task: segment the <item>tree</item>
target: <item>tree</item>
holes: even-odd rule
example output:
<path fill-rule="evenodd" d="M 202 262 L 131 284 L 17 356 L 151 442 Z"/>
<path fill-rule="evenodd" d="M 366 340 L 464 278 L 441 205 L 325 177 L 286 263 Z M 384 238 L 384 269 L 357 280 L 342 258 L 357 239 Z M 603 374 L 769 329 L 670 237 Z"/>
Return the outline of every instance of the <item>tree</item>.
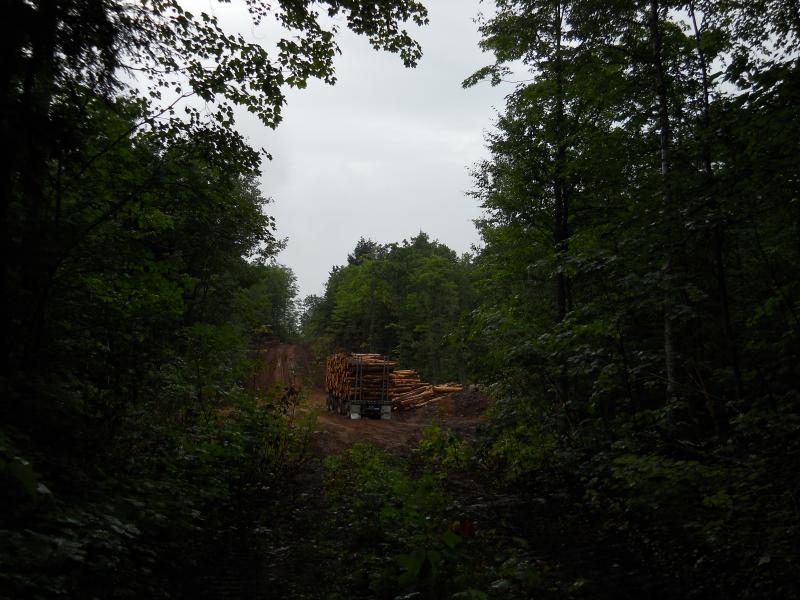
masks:
<path fill-rule="evenodd" d="M 352 254 L 348 254 L 347 261 L 349 265 L 361 265 L 365 260 L 377 258 L 378 254 L 381 250 L 381 247 L 377 243 L 370 239 L 368 240 L 362 237 L 361 237 L 357 243 Z"/>
<path fill-rule="evenodd" d="M 256 170 L 260 158 L 234 129 L 233 106 L 243 106 L 272 128 L 278 124 L 286 86 L 304 87 L 310 77 L 334 83 L 335 27 L 323 28 L 318 12 L 289 2 L 264 3 L 253 0 L 245 2 L 255 23 L 270 15 L 288 32 L 278 43 L 274 57 L 267 49 L 223 30 L 213 15 L 189 13 L 175 0 L 144 0 L 135 3 L 70 0 L 31 2 L 12 0 L 3 23 L 3 70 L 0 76 L 1 136 L 18 151 L 1 168 L 3 237 L 7 245 L 2 266 L 5 307 L 3 340 L 32 339 L 26 347 L 11 345 L 3 350 L 5 376 L 37 361 L 36 355 L 46 344 L 43 338 L 53 276 L 67 243 L 59 236 L 63 187 L 61 175 L 66 168 L 82 174 L 82 180 L 94 178 L 98 161 L 140 132 L 162 148 L 176 142 L 198 144 L 214 166 L 226 165 L 243 174 Z M 426 10 L 414 0 L 393 0 L 377 4 L 361 2 L 323 2 L 328 16 L 343 15 L 349 28 L 368 37 L 374 47 L 399 53 L 406 66 L 414 66 L 420 55 L 420 47 L 399 24 L 408 21 L 425 24 Z M 92 152 L 75 153 L 85 139 L 81 127 L 89 110 L 99 103 L 116 106 L 115 99 L 127 90 L 119 77 L 125 70 L 146 82 L 147 96 L 134 103 L 133 119 L 104 139 L 96 138 Z M 106 219 L 134 200 L 132 194 L 111 199 Z M 205 103 L 203 111 L 182 101 L 194 95 Z"/>
<path fill-rule="evenodd" d="M 328 337 L 327 350 L 343 348 L 352 351 L 368 351 L 391 355 L 410 368 L 418 369 L 426 377 L 435 381 L 453 380 L 463 374 L 463 349 L 457 341 L 460 320 L 473 304 L 470 260 L 466 258 L 459 259 L 452 250 L 421 233 L 410 240 L 384 246 L 361 239 L 348 259 L 348 265 L 334 268 L 328 280 L 324 298 L 313 298 L 304 319 L 304 335 L 311 340 Z"/>
<path fill-rule="evenodd" d="M 796 478 L 782 465 L 783 445 L 797 447 L 782 424 L 796 421 L 798 336 L 797 157 L 797 25 L 795 3 L 771 2 L 740 3 L 582 0 L 568 3 L 508 2 L 482 28 L 485 46 L 495 51 L 497 63 L 473 76 L 500 79 L 513 58 L 531 67 L 532 81 L 525 81 L 511 94 L 488 143 L 491 158 L 477 167 L 474 193 L 486 210 L 478 225 L 485 244 L 476 258 L 480 303 L 465 326 L 474 351 L 469 363 L 480 378 L 496 382 L 497 403 L 482 446 L 487 466 L 530 492 L 555 488 L 580 503 L 592 497 L 586 518 L 606 525 L 609 536 L 636 540 L 677 584 L 671 594 L 743 597 L 783 593 L 792 586 L 792 568 L 783 533 L 794 508 L 773 498 Z M 554 29 L 544 17 L 560 8 L 564 8 L 567 61 L 562 89 L 554 70 Z M 553 234 L 559 180 L 569 189 L 568 252 L 559 257 Z M 766 537 L 774 567 L 760 575 L 744 549 Z M 564 266 L 572 301 L 563 319 L 559 313 L 559 261 Z M 560 180 L 557 126 L 563 115 L 568 122 L 564 178 Z M 568 400 L 562 394 L 564 373 L 570 383 Z M 725 510 L 705 512 L 717 502 L 727 503 Z"/>

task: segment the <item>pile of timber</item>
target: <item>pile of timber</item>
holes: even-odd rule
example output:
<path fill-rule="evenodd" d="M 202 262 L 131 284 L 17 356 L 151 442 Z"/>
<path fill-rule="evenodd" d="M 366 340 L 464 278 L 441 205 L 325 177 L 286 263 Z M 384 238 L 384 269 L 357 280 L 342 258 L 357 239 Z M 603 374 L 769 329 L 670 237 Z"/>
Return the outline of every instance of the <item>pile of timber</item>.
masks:
<path fill-rule="evenodd" d="M 439 385 L 422 382 L 418 373 L 412 370 L 396 370 L 392 375 L 391 397 L 394 409 L 399 410 L 407 410 L 423 406 L 436 401 L 449 394 L 464 390 L 462 385 L 455 383 L 450 383 Z"/>
<path fill-rule="evenodd" d="M 326 363 L 325 378 L 325 389 L 330 399 L 328 404 L 336 404 L 328 408 L 344 413 L 349 402 L 367 403 L 380 403 L 389 399 L 391 380 L 391 375 L 394 369 L 395 363 L 387 360 L 379 354 L 353 353 L 340 352 L 328 356 Z"/>
<path fill-rule="evenodd" d="M 346 415 L 349 402 L 368 403 L 379 403 L 389 398 L 395 410 L 409 410 L 437 401 L 450 394 L 464 390 L 462 385 L 455 383 L 433 384 L 422 381 L 417 371 L 405 369 L 394 369 L 395 363 L 378 354 L 338 352 L 327 357 L 325 376 L 325 389 L 328 396 L 328 408 Z"/>
<path fill-rule="evenodd" d="M 418 389 L 429 384 L 421 382 L 419 374 L 413 370 L 398 370 L 393 371 L 391 378 L 391 390 L 392 398 Z"/>

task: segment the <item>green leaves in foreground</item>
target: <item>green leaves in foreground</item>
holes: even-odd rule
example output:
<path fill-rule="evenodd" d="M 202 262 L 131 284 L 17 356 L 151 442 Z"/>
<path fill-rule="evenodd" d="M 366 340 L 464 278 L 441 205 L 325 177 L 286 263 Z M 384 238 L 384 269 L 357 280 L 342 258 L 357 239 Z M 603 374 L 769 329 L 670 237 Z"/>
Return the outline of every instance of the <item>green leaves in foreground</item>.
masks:
<path fill-rule="evenodd" d="M 87 473 L 71 462 L 58 481 L 47 480 L 51 493 L 29 464 L 12 455 L 10 444 L 0 437 L 0 481 L 4 506 L 10 507 L 0 515 L 0 561 L 5 566 L 0 576 L 0 596 L 50 598 L 70 597 L 125 598 L 164 598 L 191 597 L 197 575 L 208 549 L 224 532 L 232 530 L 254 504 L 261 504 L 271 489 L 281 484 L 285 475 L 301 466 L 309 458 L 311 421 L 294 419 L 291 410 L 275 398 L 259 400 L 245 393 L 229 398 L 224 409 L 166 422 L 151 403 L 142 411 L 131 411 L 122 418 L 123 431 L 103 465 L 109 472 L 105 476 L 98 475 L 77 494 L 71 479 L 87 479 Z M 180 583 L 182 593 L 175 590 L 174 582 Z"/>
<path fill-rule="evenodd" d="M 327 503 L 331 508 L 330 528 L 337 532 L 344 551 L 355 563 L 347 570 L 360 579 L 346 582 L 357 590 L 383 597 L 401 593 L 418 592 L 429 598 L 448 597 L 458 590 L 461 551 L 467 540 L 452 527 L 453 501 L 445 495 L 441 479 L 428 472 L 413 477 L 407 463 L 391 456 L 368 444 L 358 443 L 340 456 L 327 458 L 325 488 Z"/>

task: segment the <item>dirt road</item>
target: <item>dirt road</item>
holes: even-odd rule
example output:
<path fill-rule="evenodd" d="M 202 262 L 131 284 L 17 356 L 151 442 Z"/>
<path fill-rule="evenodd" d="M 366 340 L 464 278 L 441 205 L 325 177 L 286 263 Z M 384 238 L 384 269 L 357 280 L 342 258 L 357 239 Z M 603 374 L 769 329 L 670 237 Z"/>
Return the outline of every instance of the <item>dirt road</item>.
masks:
<path fill-rule="evenodd" d="M 393 413 L 391 420 L 367 419 L 353 420 L 335 413 L 325 411 L 325 396 L 323 392 L 314 389 L 303 408 L 319 411 L 318 417 L 317 446 L 324 453 L 336 453 L 350 446 L 356 441 L 368 441 L 393 453 L 404 454 L 416 446 L 422 438 L 424 429 L 434 422 L 457 433 L 466 437 L 472 436 L 483 417 L 479 414 L 456 414 L 454 401 L 448 398 L 415 410 Z"/>

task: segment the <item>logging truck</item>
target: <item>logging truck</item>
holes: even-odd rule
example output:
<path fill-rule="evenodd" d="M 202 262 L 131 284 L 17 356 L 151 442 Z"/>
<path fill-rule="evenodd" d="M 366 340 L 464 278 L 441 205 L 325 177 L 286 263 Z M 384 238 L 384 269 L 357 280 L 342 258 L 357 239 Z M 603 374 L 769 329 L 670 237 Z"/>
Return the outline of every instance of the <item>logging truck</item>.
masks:
<path fill-rule="evenodd" d="M 392 405 L 390 394 L 391 377 L 395 364 L 379 354 L 361 354 L 340 352 L 329 356 L 326 362 L 325 385 L 327 397 L 327 409 L 346 416 L 352 419 L 370 418 L 391 419 Z"/>
<path fill-rule="evenodd" d="M 392 410 L 402 411 L 418 408 L 437 401 L 450 394 L 462 391 L 464 387 L 456 382 L 437 385 L 423 382 L 416 371 L 408 369 L 394 369 L 397 364 L 378 354 L 360 354 L 339 352 L 329 356 L 326 361 L 325 386 L 327 397 L 327 409 L 354 419 L 365 417 L 391 419 Z"/>

